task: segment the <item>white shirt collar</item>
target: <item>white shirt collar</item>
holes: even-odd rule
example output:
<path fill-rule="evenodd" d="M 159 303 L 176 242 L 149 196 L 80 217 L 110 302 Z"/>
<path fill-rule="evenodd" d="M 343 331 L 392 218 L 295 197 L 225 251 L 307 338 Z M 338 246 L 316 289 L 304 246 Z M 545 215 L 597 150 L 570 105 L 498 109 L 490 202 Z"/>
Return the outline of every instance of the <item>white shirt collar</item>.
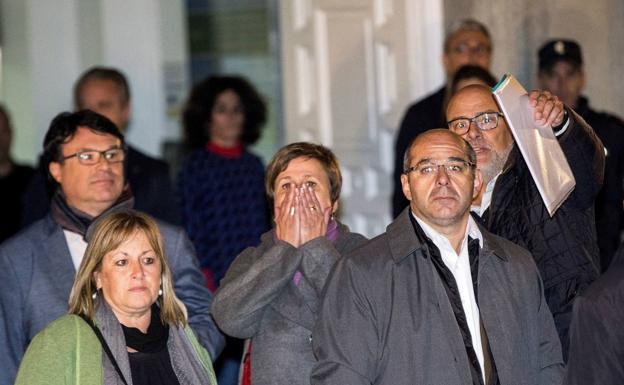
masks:
<path fill-rule="evenodd" d="M 427 236 L 437 245 L 439 245 L 439 242 L 449 242 L 447 238 L 443 235 L 434 229 L 422 220 L 412 211 L 410 211 Z M 483 247 L 483 237 L 480 231 L 478 226 L 474 220 L 471 215 L 469 215 L 465 233 L 462 242 L 462 247 L 463 249 L 463 244 L 467 242 L 467 235 L 474 239 L 478 239 L 479 241 L 480 247 Z"/>
<path fill-rule="evenodd" d="M 87 247 L 87 242 L 85 242 L 82 235 L 65 229 L 63 231 L 72 260 L 74 266 L 76 271 L 78 271 L 80 265 Z"/>
<path fill-rule="evenodd" d="M 493 192 L 496 182 L 501 173 L 499 172 L 492 180 L 488 182 L 484 193 L 482 197 L 481 204 L 479 205 L 475 205 L 471 206 L 471 210 L 477 213 L 481 218 L 484 213 L 490 206 Z"/>

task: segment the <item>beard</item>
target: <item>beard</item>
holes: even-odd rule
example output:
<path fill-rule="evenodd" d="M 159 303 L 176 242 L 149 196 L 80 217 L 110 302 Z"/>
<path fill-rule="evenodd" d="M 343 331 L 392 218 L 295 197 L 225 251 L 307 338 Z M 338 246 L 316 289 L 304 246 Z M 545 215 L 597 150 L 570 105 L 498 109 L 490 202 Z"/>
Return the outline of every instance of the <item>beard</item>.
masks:
<path fill-rule="evenodd" d="M 490 162 L 480 165 L 478 163 L 477 168 L 481 171 L 483 179 L 483 184 L 486 185 L 498 175 L 503 169 L 513 146 L 513 140 L 508 147 L 501 151 L 497 151 L 491 148 L 488 144 L 481 141 L 482 142 L 478 143 L 480 147 L 486 147 L 490 150 L 491 156 Z M 474 146 L 472 142 L 470 144 Z"/>

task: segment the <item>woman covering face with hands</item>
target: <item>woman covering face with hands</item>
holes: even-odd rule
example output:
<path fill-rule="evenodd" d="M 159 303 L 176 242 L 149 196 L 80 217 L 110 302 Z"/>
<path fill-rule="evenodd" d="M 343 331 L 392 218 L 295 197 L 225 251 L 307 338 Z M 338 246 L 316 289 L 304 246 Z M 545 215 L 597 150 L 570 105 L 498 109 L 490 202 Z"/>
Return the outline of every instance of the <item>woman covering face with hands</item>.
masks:
<path fill-rule="evenodd" d="M 278 151 L 267 168 L 265 188 L 274 208 L 275 228 L 263 235 L 260 246 L 246 249 L 238 256 L 228 270 L 213 300 L 212 313 L 219 326 L 225 333 L 235 337 L 248 339 L 244 356 L 241 381 L 251 380 L 253 385 L 272 384 L 309 384 L 309 375 L 315 360 L 312 352 L 311 335 L 322 290 L 330 270 L 341 255 L 357 247 L 366 240 L 363 236 L 351 232 L 334 218 L 338 203 L 342 179 L 337 161 L 331 150 L 319 145 L 301 142 L 288 145 Z"/>
<path fill-rule="evenodd" d="M 317 237 L 325 235 L 331 218 L 337 207 L 337 201 L 332 202 L 330 195 L 331 186 L 328 175 L 325 171 L 320 161 L 314 158 L 306 158 L 300 157 L 290 161 L 287 168 L 278 174 L 274 184 L 276 188 L 274 192 L 275 196 L 274 213 L 276 225 L 276 237 L 297 247 Z"/>

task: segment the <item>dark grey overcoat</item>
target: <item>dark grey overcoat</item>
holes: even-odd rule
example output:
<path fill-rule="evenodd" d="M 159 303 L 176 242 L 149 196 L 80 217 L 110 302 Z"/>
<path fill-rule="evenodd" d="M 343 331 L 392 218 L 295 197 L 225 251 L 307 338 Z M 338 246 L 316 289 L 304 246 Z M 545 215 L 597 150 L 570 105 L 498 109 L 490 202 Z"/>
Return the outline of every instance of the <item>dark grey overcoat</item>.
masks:
<path fill-rule="evenodd" d="M 462 337 L 442 282 L 424 247 L 418 240 L 409 217 L 408 207 L 382 234 L 339 261 L 327 282 L 325 295 L 313 335 L 314 352 L 319 360 L 312 372 L 312 384 L 472 385 L 470 367 Z M 526 250 L 481 228 L 484 244 L 479 253 L 478 286 L 478 303 L 501 385 L 549 385 L 561 383 L 563 368 L 560 343 L 543 294 L 543 286 L 533 259 Z"/>
<path fill-rule="evenodd" d="M 297 248 L 283 241 L 275 241 L 274 229 L 265 233 L 259 246 L 245 249 L 232 263 L 214 296 L 212 307 L 212 313 L 218 325 L 227 335 L 251 340 L 251 384 L 256 385 L 304 385 L 309 384 L 309 376 L 315 361 L 312 351 L 311 337 L 321 293 L 330 270 L 341 256 L 367 241 L 363 236 L 350 232 L 346 226 L 339 224 L 339 236 L 334 244 L 325 237 L 318 237 Z"/>

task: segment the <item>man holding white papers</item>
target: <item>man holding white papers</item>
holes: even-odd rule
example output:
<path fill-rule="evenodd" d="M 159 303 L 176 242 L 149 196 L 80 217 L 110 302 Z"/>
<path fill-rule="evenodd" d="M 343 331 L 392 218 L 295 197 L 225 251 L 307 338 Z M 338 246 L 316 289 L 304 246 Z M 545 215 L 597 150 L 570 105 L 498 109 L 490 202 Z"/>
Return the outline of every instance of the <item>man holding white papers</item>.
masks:
<path fill-rule="evenodd" d="M 534 257 L 543 279 L 546 299 L 553 314 L 564 352 L 564 359 L 567 355 L 568 335 L 573 298 L 598 276 L 599 257 L 594 220 L 594 202 L 602 183 L 604 167 L 604 153 L 602 145 L 591 128 L 570 109 L 566 108 L 558 98 L 546 91 L 532 91 L 529 96 L 529 103 L 534 109 L 535 125 L 551 125 L 577 182 L 574 190 L 551 218 L 526 164 L 514 141 L 503 115 L 494 100 L 490 89 L 483 86 L 469 86 L 459 91 L 450 101 L 447 111 L 448 128 L 468 141 L 477 152 L 477 166 L 483 174 L 484 186 L 473 203 L 472 210 L 489 230 L 528 249 Z"/>

